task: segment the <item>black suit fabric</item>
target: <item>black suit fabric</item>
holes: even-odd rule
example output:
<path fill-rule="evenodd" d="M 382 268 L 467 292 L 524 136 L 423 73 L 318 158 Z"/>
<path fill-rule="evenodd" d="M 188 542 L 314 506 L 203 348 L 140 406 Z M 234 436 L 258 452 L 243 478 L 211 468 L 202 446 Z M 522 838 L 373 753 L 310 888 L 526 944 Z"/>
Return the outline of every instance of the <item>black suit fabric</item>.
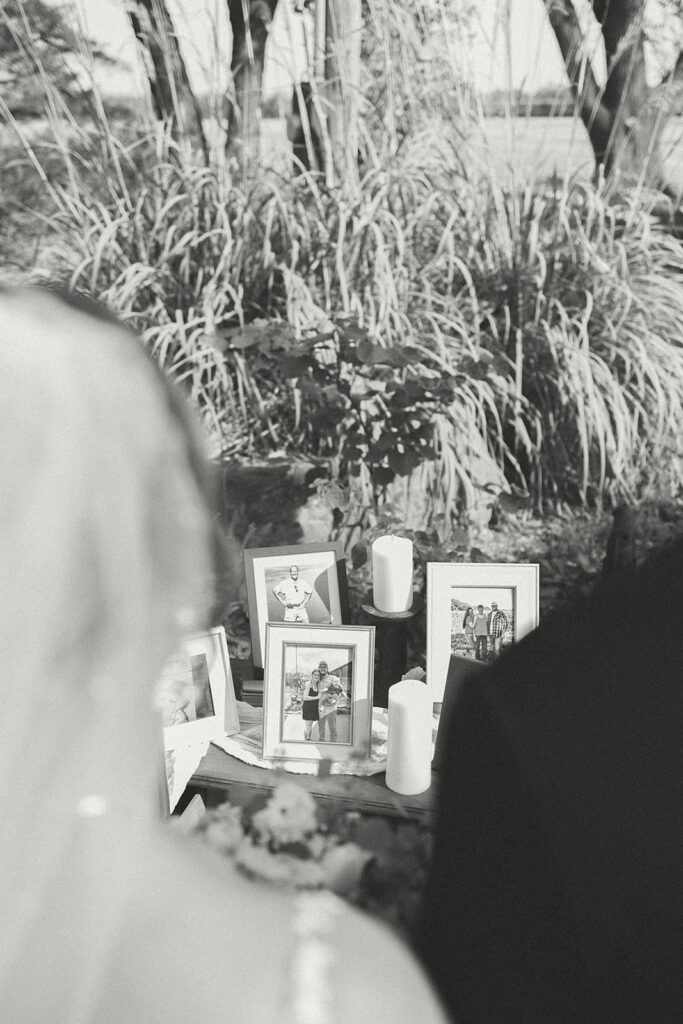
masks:
<path fill-rule="evenodd" d="M 609 581 L 583 602 L 555 614 L 486 672 L 465 682 L 450 716 L 441 784 L 434 858 L 420 943 L 422 955 L 453 1018 L 461 1024 L 588 1024 L 681 1024 L 683 1012 L 683 541 L 635 573 Z"/>

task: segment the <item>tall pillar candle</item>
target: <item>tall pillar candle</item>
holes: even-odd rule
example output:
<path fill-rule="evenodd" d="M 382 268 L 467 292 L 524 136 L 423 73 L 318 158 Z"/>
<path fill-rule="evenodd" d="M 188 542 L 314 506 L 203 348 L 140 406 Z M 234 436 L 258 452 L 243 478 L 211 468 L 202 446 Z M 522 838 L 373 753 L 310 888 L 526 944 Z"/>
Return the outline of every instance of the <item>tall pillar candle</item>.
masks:
<path fill-rule="evenodd" d="M 373 604 L 380 611 L 388 613 L 399 613 L 408 611 L 412 607 L 413 593 L 413 545 L 410 539 L 390 535 L 376 539 L 372 546 Z"/>
<path fill-rule="evenodd" d="M 413 679 L 404 679 L 389 688 L 388 707 L 388 729 L 386 783 L 388 788 L 402 795 L 414 795 L 426 791 L 431 783 L 432 733 L 432 700 L 430 688 L 423 682 Z"/>

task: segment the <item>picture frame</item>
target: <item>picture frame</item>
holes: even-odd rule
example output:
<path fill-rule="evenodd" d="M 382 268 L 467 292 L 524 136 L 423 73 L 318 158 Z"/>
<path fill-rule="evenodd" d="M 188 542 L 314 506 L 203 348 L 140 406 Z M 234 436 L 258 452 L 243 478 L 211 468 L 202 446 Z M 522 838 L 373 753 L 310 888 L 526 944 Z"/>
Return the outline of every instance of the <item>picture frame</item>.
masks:
<path fill-rule="evenodd" d="M 252 660 L 255 667 L 263 669 L 265 652 L 265 627 L 268 622 L 296 622 L 307 624 L 340 626 L 348 621 L 348 595 L 345 558 L 341 541 L 276 547 L 244 549 L 244 564 L 252 648 Z"/>
<path fill-rule="evenodd" d="M 539 591 L 539 565 L 531 563 L 427 563 L 427 677 L 435 702 L 443 701 L 451 653 L 489 664 L 538 625 Z"/>
<path fill-rule="evenodd" d="M 367 757 L 371 733 L 375 626 L 330 626 L 318 624 L 282 623 L 267 623 L 264 685 L 263 756 L 298 761 L 349 761 L 360 754 Z"/>
<path fill-rule="evenodd" d="M 448 758 L 448 749 L 447 744 L 449 723 L 456 711 L 460 691 L 464 685 L 486 670 L 486 665 L 471 658 L 453 652 L 450 657 L 438 721 L 432 764 L 432 770 L 440 772 Z"/>
<path fill-rule="evenodd" d="M 168 751 L 198 742 L 236 733 L 239 729 L 239 720 L 225 632 L 222 625 L 184 638 L 179 652 L 165 663 L 156 689 L 155 704 L 161 712 L 164 729 L 164 749 Z"/>

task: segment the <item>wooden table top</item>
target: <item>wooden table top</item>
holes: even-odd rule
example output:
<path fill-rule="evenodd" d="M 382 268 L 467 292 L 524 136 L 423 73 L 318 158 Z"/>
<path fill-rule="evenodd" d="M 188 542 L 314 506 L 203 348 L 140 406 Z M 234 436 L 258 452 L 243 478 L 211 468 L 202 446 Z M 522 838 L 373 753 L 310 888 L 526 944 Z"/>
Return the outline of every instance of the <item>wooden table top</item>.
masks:
<path fill-rule="evenodd" d="M 387 788 L 384 773 L 366 777 L 342 775 L 327 775 L 323 776 L 280 772 L 272 769 L 249 765 L 232 756 L 211 743 L 190 782 L 192 788 L 224 791 L 227 799 L 232 786 L 260 791 L 270 790 L 283 775 L 300 785 L 319 799 L 347 802 L 357 811 L 419 821 L 427 825 L 431 824 L 434 812 L 437 773 L 432 772 L 432 785 L 426 792 L 411 796 L 398 795 Z"/>

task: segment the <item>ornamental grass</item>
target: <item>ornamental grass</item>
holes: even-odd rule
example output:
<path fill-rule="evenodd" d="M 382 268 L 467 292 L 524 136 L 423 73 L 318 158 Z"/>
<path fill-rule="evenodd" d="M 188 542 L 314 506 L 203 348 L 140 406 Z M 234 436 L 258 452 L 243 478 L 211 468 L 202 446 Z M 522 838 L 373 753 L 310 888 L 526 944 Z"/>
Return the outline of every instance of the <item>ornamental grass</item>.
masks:
<path fill-rule="evenodd" d="M 206 425 L 215 457 L 248 459 L 274 453 L 328 460 L 339 480 L 353 482 L 365 503 L 382 502 L 396 477 L 411 477 L 422 495 L 424 526 L 438 519 L 444 533 L 502 487 L 512 488 L 539 510 L 568 504 L 592 506 L 676 490 L 680 473 L 683 384 L 683 245 L 654 212 L 664 200 L 640 191 L 615 196 L 578 179 L 522 181 L 493 173 L 466 122 L 478 113 L 454 87 L 450 121 L 423 82 L 398 85 L 374 68 L 378 94 L 395 98 L 399 88 L 419 89 L 427 115 L 419 120 L 417 103 L 402 105 L 403 117 L 377 124 L 365 118 L 360 183 L 354 188 L 328 187 L 309 173 L 293 178 L 262 167 L 245 180 L 224 158 L 207 161 L 187 143 L 161 130 L 112 123 L 101 102 L 83 127 L 49 91 L 40 144 L 3 109 L 43 205 L 23 218 L 43 239 L 31 275 L 90 293 L 138 331 L 159 362 L 182 383 Z"/>

